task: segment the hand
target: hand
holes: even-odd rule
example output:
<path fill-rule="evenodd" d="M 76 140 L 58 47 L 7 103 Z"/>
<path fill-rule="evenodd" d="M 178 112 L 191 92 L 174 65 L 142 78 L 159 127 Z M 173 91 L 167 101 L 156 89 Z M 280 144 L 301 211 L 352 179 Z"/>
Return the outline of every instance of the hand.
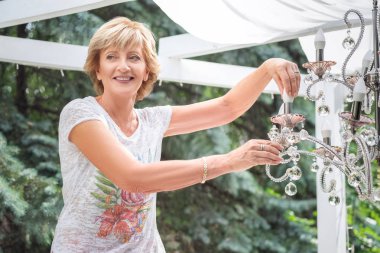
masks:
<path fill-rule="evenodd" d="M 300 86 L 300 82 L 301 78 L 300 73 L 298 67 L 295 63 L 282 59 L 278 58 L 271 58 L 264 62 L 264 66 L 266 67 L 269 74 L 274 79 L 278 86 L 281 94 L 283 94 L 284 89 L 289 96 L 296 97 L 298 93 Z"/>
<path fill-rule="evenodd" d="M 280 164 L 282 160 L 279 156 L 280 150 L 284 149 L 280 144 L 266 140 L 256 140 L 252 139 L 247 142 L 238 148 L 234 150 L 227 154 L 227 159 L 229 162 L 230 168 L 234 171 L 239 171 L 250 168 L 257 165 L 262 165 L 267 164 L 272 165 L 276 165 Z"/>

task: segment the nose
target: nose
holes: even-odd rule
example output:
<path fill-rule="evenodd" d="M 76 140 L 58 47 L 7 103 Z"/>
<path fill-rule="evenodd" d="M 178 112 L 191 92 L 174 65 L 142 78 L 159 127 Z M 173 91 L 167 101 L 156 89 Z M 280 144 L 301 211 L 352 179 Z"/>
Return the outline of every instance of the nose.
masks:
<path fill-rule="evenodd" d="M 126 72 L 130 70 L 130 67 L 127 60 L 125 59 L 121 59 L 118 65 L 118 70 L 122 72 Z"/>

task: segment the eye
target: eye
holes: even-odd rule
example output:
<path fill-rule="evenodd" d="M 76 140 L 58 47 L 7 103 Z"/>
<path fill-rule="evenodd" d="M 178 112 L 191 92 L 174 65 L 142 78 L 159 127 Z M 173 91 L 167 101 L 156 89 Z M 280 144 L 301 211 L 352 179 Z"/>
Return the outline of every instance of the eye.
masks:
<path fill-rule="evenodd" d="M 141 60 L 141 57 L 138 55 L 134 54 L 134 55 L 129 56 L 129 59 L 133 61 L 133 62 L 137 62 Z"/>
<path fill-rule="evenodd" d="M 110 54 L 106 55 L 106 57 L 107 60 L 112 60 L 117 59 L 117 56 L 113 54 Z"/>

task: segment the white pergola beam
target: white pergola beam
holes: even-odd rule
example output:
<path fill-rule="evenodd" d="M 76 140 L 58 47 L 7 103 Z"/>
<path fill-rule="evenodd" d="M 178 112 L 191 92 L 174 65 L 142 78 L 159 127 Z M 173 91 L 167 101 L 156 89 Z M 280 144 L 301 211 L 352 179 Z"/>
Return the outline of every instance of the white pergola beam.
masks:
<path fill-rule="evenodd" d="M 318 253 L 334 252 L 335 253 L 346 253 L 346 239 L 347 225 L 345 179 L 344 174 L 336 169 L 328 175 L 326 180 L 328 186 L 332 179 L 336 180 L 336 194 L 340 199 L 340 204 L 336 206 L 332 206 L 329 202 L 329 198 L 330 194 L 324 192 L 320 184 L 321 170 L 324 166 L 322 161 L 319 160 L 320 169 L 316 175 L 317 199 L 317 207 L 318 249 Z M 315 136 L 322 141 L 321 129 L 331 129 L 331 144 L 334 146 L 341 146 L 341 143 L 339 129 L 340 121 L 338 116 L 338 113 L 344 110 L 344 100 L 348 89 L 342 85 L 339 84 L 335 85 L 326 85 L 325 89 L 326 103 L 330 109 L 329 115 L 325 116 L 320 116 L 317 111 L 318 106 L 322 104 L 320 100 L 316 102 Z"/>
<path fill-rule="evenodd" d="M 31 22 L 57 17 L 99 8 L 124 2 L 130 1 L 132 0 L 64 0 L 60 1 L 44 0 L 6 0 L 4 1 L 0 1 L 0 28 L 8 27 Z"/>
<path fill-rule="evenodd" d="M 82 71 L 87 54 L 87 47 L 83 46 L 73 45 L 51 42 L 28 39 L 17 38 L 15 37 L 0 36 L 0 61 L 32 66 L 42 67 L 54 69 L 58 69 Z"/>
<path fill-rule="evenodd" d="M 216 87 L 231 88 L 240 80 L 255 70 L 255 68 L 240 66 L 216 63 L 185 59 L 169 59 L 164 57 L 160 57 L 161 68 L 161 72 L 159 77 L 161 80 L 210 86 Z M 275 82 L 273 80 L 265 87 L 264 93 L 275 94 L 279 94 L 279 91 Z M 299 93 L 300 96 L 304 96 L 306 92 L 305 88 L 302 84 Z"/>
<path fill-rule="evenodd" d="M 82 46 L 58 43 L 12 37 L 0 36 L 0 61 L 25 65 L 55 69 L 83 71 L 83 67 L 87 54 L 87 46 Z M 230 88 L 255 69 L 250 67 L 238 66 L 185 59 L 171 59 L 164 57 L 159 57 L 161 67 L 160 80 L 211 86 L 217 87 Z M 273 80 L 266 88 L 264 92 L 274 94 L 278 94 L 278 89 Z M 305 94 L 305 90 L 301 88 L 300 95 Z"/>

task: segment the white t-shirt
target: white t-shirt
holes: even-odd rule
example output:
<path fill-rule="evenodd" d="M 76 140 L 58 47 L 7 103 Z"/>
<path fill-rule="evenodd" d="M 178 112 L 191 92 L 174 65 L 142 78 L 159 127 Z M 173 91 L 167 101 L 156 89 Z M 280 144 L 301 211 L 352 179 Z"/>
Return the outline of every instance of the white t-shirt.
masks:
<path fill-rule="evenodd" d="M 94 97 L 88 97 L 81 99 L 76 99 L 67 104 L 61 112 L 59 126 L 59 151 L 63 183 L 62 193 L 63 193 L 64 206 L 59 217 L 51 250 L 55 253 L 68 252 L 116 252 L 151 253 L 161 253 L 165 250 L 156 226 L 156 193 L 148 194 L 127 192 L 117 187 L 98 170 L 78 149 L 75 145 L 68 140 L 69 132 L 79 123 L 90 120 L 100 120 L 109 129 L 135 158 L 144 163 L 150 163 L 160 160 L 162 139 L 171 119 L 171 106 L 163 106 L 140 109 L 135 109 L 138 119 L 138 127 L 132 136 L 128 137 L 124 134 L 107 113 L 97 102 Z"/>

